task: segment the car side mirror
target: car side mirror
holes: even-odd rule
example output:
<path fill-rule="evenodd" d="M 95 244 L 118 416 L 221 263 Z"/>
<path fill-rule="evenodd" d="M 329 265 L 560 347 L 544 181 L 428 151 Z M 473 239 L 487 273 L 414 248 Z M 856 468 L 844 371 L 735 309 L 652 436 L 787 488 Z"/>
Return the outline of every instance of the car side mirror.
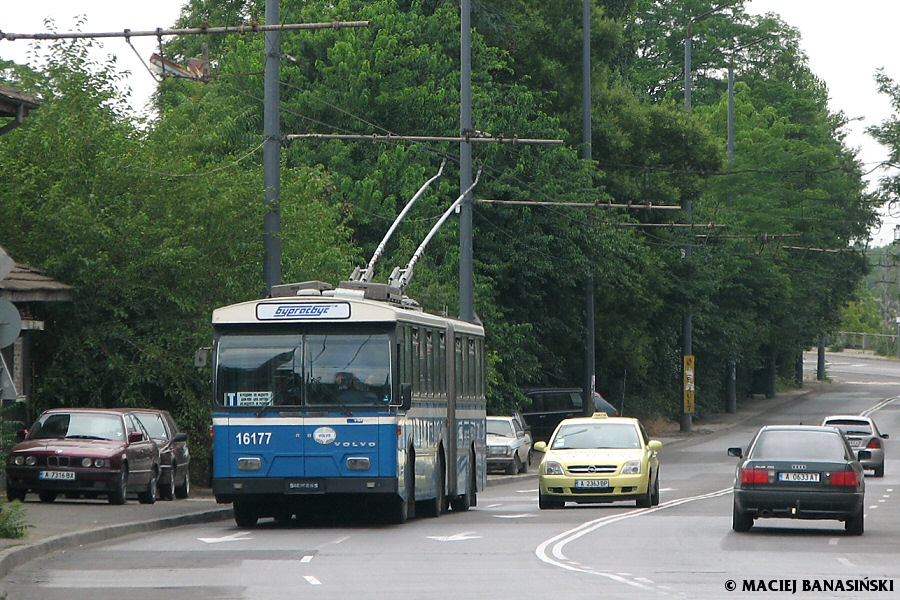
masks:
<path fill-rule="evenodd" d="M 871 459 L 872 455 L 871 451 L 867 450 L 860 450 L 857 454 L 857 459 L 860 460 L 866 460 Z"/>
<path fill-rule="evenodd" d="M 539 441 L 534 444 L 533 449 L 534 451 L 541 452 L 546 452 L 547 448 L 547 443 L 543 441 Z"/>
<path fill-rule="evenodd" d="M 880 436 L 884 439 L 889 439 L 889 434 L 884 433 Z"/>
<path fill-rule="evenodd" d="M 658 440 L 650 440 L 647 446 L 649 450 L 653 452 L 657 452 L 663 447 L 663 443 Z"/>
<path fill-rule="evenodd" d="M 401 383 L 399 386 L 399 403 L 392 403 L 392 405 L 397 406 L 399 410 L 406 411 L 410 409 L 411 405 L 411 395 L 412 387 L 411 383 Z"/>
<path fill-rule="evenodd" d="M 131 432 L 128 436 L 128 444 L 140 442 L 145 438 L 141 432 Z"/>
<path fill-rule="evenodd" d="M 727 452 L 729 457 L 730 456 L 738 458 L 742 458 L 743 457 L 742 448 L 740 447 L 732 447 L 734 448 L 729 448 Z"/>
<path fill-rule="evenodd" d="M 174 442 L 185 442 L 187 441 L 187 437 L 186 433 L 176 433 L 173 439 Z"/>
<path fill-rule="evenodd" d="M 25 440 L 29 431 L 26 429 L 19 429 L 16 433 L 15 437 L 16 443 L 21 442 Z"/>

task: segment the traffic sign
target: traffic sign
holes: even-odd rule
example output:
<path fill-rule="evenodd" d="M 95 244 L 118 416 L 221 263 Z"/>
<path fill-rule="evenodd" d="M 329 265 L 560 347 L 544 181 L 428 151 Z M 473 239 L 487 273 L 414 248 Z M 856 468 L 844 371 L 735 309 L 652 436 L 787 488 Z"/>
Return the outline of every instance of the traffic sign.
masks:
<path fill-rule="evenodd" d="M 686 414 L 693 414 L 695 405 L 694 398 L 695 391 L 694 355 L 684 355 L 684 408 L 683 412 Z"/>

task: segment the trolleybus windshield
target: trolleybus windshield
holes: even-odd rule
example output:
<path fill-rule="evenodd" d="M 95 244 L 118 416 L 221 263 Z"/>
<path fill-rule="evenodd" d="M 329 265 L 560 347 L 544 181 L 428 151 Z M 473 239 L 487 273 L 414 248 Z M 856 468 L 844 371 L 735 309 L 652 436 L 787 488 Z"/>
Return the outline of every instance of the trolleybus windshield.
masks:
<path fill-rule="evenodd" d="M 219 338 L 216 355 L 216 403 L 224 407 L 302 406 L 326 409 L 330 407 L 359 406 L 387 407 L 391 399 L 391 347 L 389 334 L 383 333 L 342 333 L 332 334 L 311 333 L 296 335 L 247 335 L 225 334 Z"/>

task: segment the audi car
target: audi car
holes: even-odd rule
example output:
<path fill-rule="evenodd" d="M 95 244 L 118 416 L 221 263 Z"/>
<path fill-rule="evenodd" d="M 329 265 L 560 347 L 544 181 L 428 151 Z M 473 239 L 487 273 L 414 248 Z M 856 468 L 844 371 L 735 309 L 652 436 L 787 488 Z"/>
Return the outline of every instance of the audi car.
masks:
<path fill-rule="evenodd" d="M 741 447 L 728 448 L 728 455 L 741 459 L 736 468 L 733 497 L 733 531 L 748 532 L 758 519 L 778 518 L 795 519 L 830 519 L 843 521 L 846 531 L 852 535 L 862 535 L 864 530 L 864 505 L 865 485 L 863 468 L 858 459 L 870 458 L 869 450 L 860 450 L 857 457 L 839 430 L 834 427 L 792 425 L 764 426 L 755 434 L 745 454 Z"/>
<path fill-rule="evenodd" d="M 539 505 L 541 509 L 563 508 L 567 502 L 580 503 L 604 503 L 633 500 L 638 507 L 649 507 L 659 504 L 659 467 L 658 452 L 662 446 L 661 441 L 651 439 L 637 418 L 611 417 L 604 413 L 596 413 L 591 417 L 571 418 L 563 420 L 555 429 L 548 443 L 540 442 L 535 444 L 534 450 L 545 453 L 539 468 Z"/>

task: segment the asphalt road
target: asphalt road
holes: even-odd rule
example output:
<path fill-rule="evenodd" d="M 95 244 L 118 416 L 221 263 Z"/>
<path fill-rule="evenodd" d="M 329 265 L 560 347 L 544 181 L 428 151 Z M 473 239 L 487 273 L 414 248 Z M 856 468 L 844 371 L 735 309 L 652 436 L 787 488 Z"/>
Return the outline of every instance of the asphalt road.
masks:
<path fill-rule="evenodd" d="M 538 507 L 536 478 L 515 478 L 479 493 L 478 506 L 467 513 L 451 513 L 436 519 L 419 518 L 401 526 L 379 525 L 363 513 L 280 525 L 266 519 L 254 530 L 238 530 L 231 520 L 142 533 L 48 555 L 21 566 L 1 582 L 7 600 L 152 599 L 190 596 L 194 600 L 231 598 L 262 599 L 297 597 L 420 599 L 427 598 L 707 598 L 756 597 L 762 594 L 790 594 L 792 584 L 799 596 L 827 598 L 893 597 L 900 592 L 900 509 L 895 497 L 900 489 L 900 440 L 900 402 L 886 401 L 900 396 L 900 363 L 829 354 L 828 375 L 831 380 L 788 402 L 771 401 L 765 414 L 739 423 L 724 421 L 707 432 L 670 443 L 661 453 L 661 505 L 651 509 L 635 509 L 633 503 L 575 507 L 543 512 Z M 731 491 L 735 462 L 725 454 L 728 446 L 745 446 L 756 429 L 764 423 L 818 423 L 826 414 L 875 410 L 872 415 L 889 434 L 885 478 L 867 477 L 866 534 L 860 537 L 845 535 L 842 523 L 780 520 L 759 521 L 748 534 L 731 531 Z M 859 581 L 896 591 L 859 592 Z M 854 587 L 852 591 L 820 592 L 825 585 Z M 813 355 L 806 372 L 814 373 Z"/>

